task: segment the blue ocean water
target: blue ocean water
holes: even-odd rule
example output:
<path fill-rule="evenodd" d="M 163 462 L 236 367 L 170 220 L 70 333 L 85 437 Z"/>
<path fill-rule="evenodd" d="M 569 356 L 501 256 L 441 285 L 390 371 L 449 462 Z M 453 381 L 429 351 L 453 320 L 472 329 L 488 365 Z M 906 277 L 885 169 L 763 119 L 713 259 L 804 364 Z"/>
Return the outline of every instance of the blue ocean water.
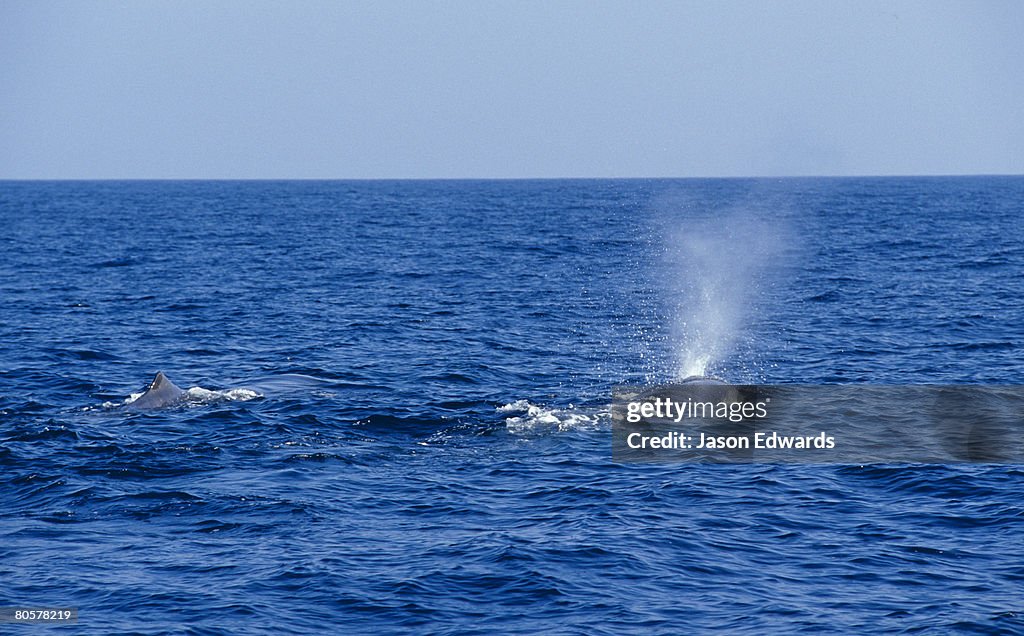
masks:
<path fill-rule="evenodd" d="M 684 633 L 711 630 L 736 634 L 845 632 L 1024 633 L 1024 468 L 1016 464 L 812 465 L 623 464 L 612 462 L 608 405 L 614 385 L 663 382 L 696 371 L 738 382 L 826 384 L 1024 383 L 1024 177 L 860 179 L 279 182 L 2 182 L 0 191 L 0 605 L 79 607 L 79 622 L 53 632 L 114 634 L 411 633 Z M 133 410 L 124 404 L 160 370 L 190 393 L 187 402 L 163 409 Z"/>

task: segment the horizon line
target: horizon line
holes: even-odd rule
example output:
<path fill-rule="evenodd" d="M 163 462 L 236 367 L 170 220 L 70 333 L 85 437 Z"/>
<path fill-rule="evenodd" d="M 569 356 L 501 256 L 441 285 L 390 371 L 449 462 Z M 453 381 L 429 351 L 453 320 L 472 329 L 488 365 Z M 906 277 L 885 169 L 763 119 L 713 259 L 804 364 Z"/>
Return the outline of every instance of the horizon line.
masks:
<path fill-rule="evenodd" d="M 1024 173 L 992 172 L 988 173 L 875 174 L 824 174 L 724 176 L 624 176 L 620 177 L 604 176 L 508 177 L 13 177 L 0 177 L 0 182 L 179 182 L 183 181 L 202 182 L 222 182 L 227 181 L 244 182 L 275 181 L 343 182 L 382 182 L 405 181 L 413 182 L 434 181 L 474 181 L 478 182 L 491 181 L 646 181 L 669 180 L 772 180 L 795 179 L 871 179 L 934 178 L 997 177 L 1024 177 Z"/>

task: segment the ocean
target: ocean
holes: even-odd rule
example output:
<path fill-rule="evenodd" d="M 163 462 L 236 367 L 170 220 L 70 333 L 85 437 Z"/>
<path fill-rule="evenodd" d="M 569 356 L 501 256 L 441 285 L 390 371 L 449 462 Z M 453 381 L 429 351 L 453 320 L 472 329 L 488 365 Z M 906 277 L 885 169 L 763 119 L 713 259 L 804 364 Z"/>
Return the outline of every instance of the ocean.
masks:
<path fill-rule="evenodd" d="M 0 599 L 0 607 L 75 607 L 77 623 L 46 626 L 47 633 L 141 634 L 492 633 L 1024 633 L 1024 467 L 1015 462 L 801 463 L 630 462 L 613 460 L 609 408 L 615 386 L 659 385 L 695 374 L 737 383 L 783 385 L 1021 385 L 1024 380 L 1024 181 L 1020 177 L 851 178 L 474 181 L 188 181 L 0 182 Z M 131 408 L 158 370 L 187 392 L 166 408 Z M 43 628 L 4 624 L 4 633 L 33 633 Z"/>

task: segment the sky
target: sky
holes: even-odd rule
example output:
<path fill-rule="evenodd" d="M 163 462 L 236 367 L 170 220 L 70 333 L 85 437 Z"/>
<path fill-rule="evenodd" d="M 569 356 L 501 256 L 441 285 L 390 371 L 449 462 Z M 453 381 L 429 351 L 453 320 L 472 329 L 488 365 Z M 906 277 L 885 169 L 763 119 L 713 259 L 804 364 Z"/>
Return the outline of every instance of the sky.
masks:
<path fill-rule="evenodd" d="M 226 178 L 499 178 L 978 174 L 1024 174 L 1024 2 L 1010 1 L 672 1 L 546 1 L 188 2 L 69 2 L 0 0 L 0 179 Z"/>

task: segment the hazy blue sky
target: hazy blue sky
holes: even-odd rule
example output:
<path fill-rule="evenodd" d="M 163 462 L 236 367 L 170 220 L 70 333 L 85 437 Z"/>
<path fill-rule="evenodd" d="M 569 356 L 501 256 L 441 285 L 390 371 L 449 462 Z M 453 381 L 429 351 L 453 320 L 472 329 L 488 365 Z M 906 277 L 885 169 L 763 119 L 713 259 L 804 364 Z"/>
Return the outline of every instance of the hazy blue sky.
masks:
<path fill-rule="evenodd" d="M 259 178 L 727 176 L 762 175 L 1024 173 L 1024 2 L 835 2 L 554 2 L 60 2 L 0 0 L 0 178 Z"/>

